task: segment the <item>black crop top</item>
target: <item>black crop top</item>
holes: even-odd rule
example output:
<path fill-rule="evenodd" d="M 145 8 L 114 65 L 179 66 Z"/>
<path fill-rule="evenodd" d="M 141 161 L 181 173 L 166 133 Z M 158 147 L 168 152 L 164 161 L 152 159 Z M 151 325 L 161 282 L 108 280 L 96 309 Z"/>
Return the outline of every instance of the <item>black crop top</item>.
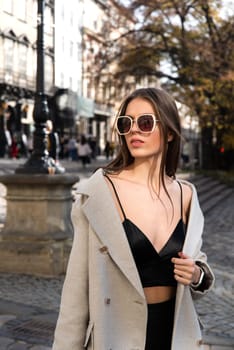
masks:
<path fill-rule="evenodd" d="M 174 266 L 170 258 L 178 256 L 178 252 L 182 251 L 182 249 L 185 237 L 185 227 L 182 218 L 183 200 L 181 184 L 178 182 L 181 192 L 181 217 L 175 229 L 162 249 L 158 253 L 151 242 L 143 232 L 130 220 L 126 216 L 114 185 L 110 178 L 106 175 L 112 186 L 117 199 L 124 217 L 123 225 L 132 253 L 141 281 L 143 287 L 162 286 L 176 286 L 177 282 L 174 278 Z"/>

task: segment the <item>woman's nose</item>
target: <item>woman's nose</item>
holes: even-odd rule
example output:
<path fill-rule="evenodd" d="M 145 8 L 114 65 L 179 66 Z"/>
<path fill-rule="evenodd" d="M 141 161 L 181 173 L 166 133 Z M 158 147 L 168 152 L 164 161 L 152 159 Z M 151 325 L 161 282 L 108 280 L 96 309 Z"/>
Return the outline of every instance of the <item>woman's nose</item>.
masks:
<path fill-rule="evenodd" d="M 133 120 L 132 123 L 132 130 L 130 131 L 135 132 L 140 131 L 138 129 L 136 120 Z"/>

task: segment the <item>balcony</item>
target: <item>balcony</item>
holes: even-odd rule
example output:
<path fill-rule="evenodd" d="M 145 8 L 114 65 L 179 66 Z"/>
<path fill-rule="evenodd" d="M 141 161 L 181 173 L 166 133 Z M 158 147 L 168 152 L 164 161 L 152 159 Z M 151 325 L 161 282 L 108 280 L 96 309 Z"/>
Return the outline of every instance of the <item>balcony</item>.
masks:
<path fill-rule="evenodd" d="M 95 116 L 107 117 L 111 117 L 113 113 L 112 107 L 110 107 L 104 104 L 96 103 L 95 102 L 94 109 Z"/>

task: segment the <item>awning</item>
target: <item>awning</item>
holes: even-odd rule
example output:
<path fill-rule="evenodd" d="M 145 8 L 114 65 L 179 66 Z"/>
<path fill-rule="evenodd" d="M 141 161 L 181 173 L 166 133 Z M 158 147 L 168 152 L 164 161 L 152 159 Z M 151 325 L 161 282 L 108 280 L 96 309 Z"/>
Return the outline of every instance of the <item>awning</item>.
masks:
<path fill-rule="evenodd" d="M 93 118 L 94 116 L 94 102 L 92 99 L 81 97 L 83 96 L 78 96 L 77 106 L 78 114 L 81 117 L 89 118 Z"/>
<path fill-rule="evenodd" d="M 109 111 L 105 111 L 98 109 L 95 108 L 94 112 L 96 116 L 97 115 L 108 117 L 111 117 L 112 115 Z"/>

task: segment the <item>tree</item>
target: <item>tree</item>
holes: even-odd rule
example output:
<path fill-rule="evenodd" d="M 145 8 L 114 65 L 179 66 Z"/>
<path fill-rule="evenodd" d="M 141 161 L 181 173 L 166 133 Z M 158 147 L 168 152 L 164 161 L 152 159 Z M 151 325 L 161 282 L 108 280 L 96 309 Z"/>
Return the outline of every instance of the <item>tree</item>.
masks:
<path fill-rule="evenodd" d="M 203 166 L 207 168 L 223 167 L 229 163 L 223 161 L 225 151 L 233 155 L 234 134 L 233 136 L 234 101 L 234 17 L 222 18 L 220 14 L 221 0 L 132 0 L 128 8 L 129 14 L 134 14 L 138 19 L 137 24 L 133 30 L 127 30 L 109 44 L 114 53 L 106 51 L 109 58 L 105 60 L 106 64 L 114 61 L 118 62 L 115 78 L 116 82 L 121 82 L 129 75 L 137 79 L 146 75 L 159 78 L 164 86 L 174 94 L 175 98 L 190 107 L 191 111 L 199 117 L 203 143 Z M 220 163 L 220 152 L 222 157 Z"/>

